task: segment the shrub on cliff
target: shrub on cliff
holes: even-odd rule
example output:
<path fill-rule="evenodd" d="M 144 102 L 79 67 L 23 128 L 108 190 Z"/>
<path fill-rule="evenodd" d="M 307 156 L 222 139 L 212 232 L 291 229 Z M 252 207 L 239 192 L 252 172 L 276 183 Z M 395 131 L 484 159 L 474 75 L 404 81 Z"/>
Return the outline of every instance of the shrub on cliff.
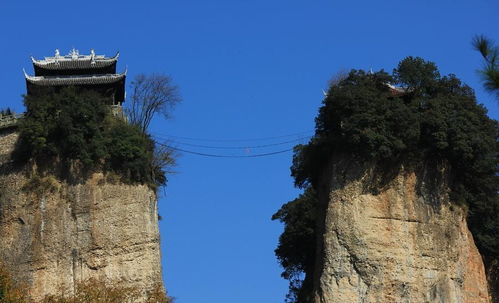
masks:
<path fill-rule="evenodd" d="M 343 79 L 334 83 L 330 88 L 316 119 L 316 133 L 307 145 L 296 146 L 291 171 L 297 186 L 303 188 L 317 185 L 325 164 L 336 154 L 348 154 L 362 162 L 375 162 L 387 169 L 393 169 L 402 165 L 415 168 L 429 160 L 447 164 L 449 169 L 451 196 L 452 201 L 468 207 L 468 223 L 478 246 L 487 263 L 492 264 L 499 258 L 499 202 L 497 194 L 499 182 L 497 174 L 498 136 L 498 122 L 490 119 L 485 108 L 477 103 L 473 90 L 453 75 L 441 76 L 435 64 L 419 58 L 408 57 L 400 62 L 391 75 L 383 71 L 375 73 L 353 70 Z M 285 233 L 290 229 L 288 225 L 300 225 L 308 222 L 308 217 L 304 214 L 297 220 L 286 222 Z M 280 260 L 290 258 L 294 251 L 276 251 Z M 292 233 L 288 235 L 297 239 Z"/>
<path fill-rule="evenodd" d="M 275 252 L 284 271 L 281 275 L 284 278 L 290 280 L 289 291 L 286 302 L 308 302 L 307 297 L 312 289 L 312 278 L 315 262 L 315 247 L 317 199 L 313 189 L 309 187 L 297 198 L 283 205 L 280 210 L 272 216 L 272 220 L 278 220 L 286 225 L 284 231 L 279 238 L 279 244 Z M 306 279 L 302 281 L 302 276 L 304 272 Z"/>
<path fill-rule="evenodd" d="M 27 110 L 24 118 L 19 125 L 19 138 L 13 157 L 15 161 L 23 163 L 33 161 L 41 168 L 54 169 L 54 163 L 67 167 L 78 168 L 79 171 L 86 172 L 101 170 L 119 173 L 125 182 L 138 182 L 158 186 L 166 183 L 166 177 L 162 168 L 155 167 L 153 159 L 155 150 L 154 141 L 137 126 L 129 124 L 122 120 L 112 116 L 110 110 L 105 101 L 100 95 L 91 91 L 81 90 L 74 88 L 66 88 L 59 91 L 48 90 L 35 95 L 25 96 L 24 103 Z"/>

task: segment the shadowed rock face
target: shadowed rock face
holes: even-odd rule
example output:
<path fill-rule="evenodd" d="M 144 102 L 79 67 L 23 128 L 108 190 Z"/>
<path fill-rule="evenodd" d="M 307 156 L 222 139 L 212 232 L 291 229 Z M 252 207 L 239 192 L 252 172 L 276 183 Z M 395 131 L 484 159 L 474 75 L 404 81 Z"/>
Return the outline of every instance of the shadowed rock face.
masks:
<path fill-rule="evenodd" d="M 7 162 L 18 135 L 12 131 L 0 133 L 0 258 L 19 281 L 27 284 L 30 295 L 36 300 L 48 294 L 55 294 L 61 289 L 73 290 L 75 283 L 92 277 L 119 284 L 126 287 L 131 286 L 146 290 L 162 282 L 156 195 L 152 190 L 144 185 L 107 184 L 102 174 L 94 174 L 85 184 L 71 185 L 60 182 L 53 178 L 45 180 L 46 189 L 29 189 L 29 180 L 23 171 L 15 169 Z"/>
<path fill-rule="evenodd" d="M 467 226 L 465 213 L 461 207 L 452 206 L 449 201 L 444 169 L 431 176 L 425 169 L 420 172 L 400 172 L 391 177 L 389 182 L 376 191 L 368 190 L 369 186 L 375 182 L 376 176 L 372 169 L 359 167 L 354 161 L 345 157 L 332 161 L 318 190 L 323 216 L 319 224 L 318 255 L 314 280 L 314 303 L 383 302 L 410 302 L 461 303 L 490 302 L 483 262 Z"/>

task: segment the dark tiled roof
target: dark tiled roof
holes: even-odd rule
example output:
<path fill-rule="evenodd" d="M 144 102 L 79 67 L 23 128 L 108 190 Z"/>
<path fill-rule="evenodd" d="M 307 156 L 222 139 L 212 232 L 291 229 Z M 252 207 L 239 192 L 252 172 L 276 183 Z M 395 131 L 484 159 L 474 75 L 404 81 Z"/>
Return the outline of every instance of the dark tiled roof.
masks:
<path fill-rule="evenodd" d="M 35 85 L 46 86 L 73 85 L 83 85 L 106 84 L 115 83 L 125 78 L 126 72 L 119 74 L 93 75 L 85 76 L 87 75 L 79 76 L 30 76 L 25 73 L 26 80 L 30 83 Z"/>

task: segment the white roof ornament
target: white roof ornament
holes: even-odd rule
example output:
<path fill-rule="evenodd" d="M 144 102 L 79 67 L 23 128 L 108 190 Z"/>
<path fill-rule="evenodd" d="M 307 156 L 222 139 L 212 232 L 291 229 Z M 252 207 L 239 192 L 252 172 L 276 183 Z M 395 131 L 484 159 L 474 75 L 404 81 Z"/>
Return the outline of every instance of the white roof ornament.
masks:
<path fill-rule="evenodd" d="M 74 48 L 70 51 L 69 55 L 72 57 L 70 58 L 74 60 L 78 59 L 79 53 L 79 51 Z"/>
<path fill-rule="evenodd" d="M 60 55 L 59 49 L 55 49 L 55 54 L 54 58 L 56 66 L 57 65 L 59 65 L 59 61 Z"/>
<path fill-rule="evenodd" d="M 97 64 L 95 62 L 95 53 L 94 49 L 91 49 L 90 52 L 91 64 L 93 65 Z"/>

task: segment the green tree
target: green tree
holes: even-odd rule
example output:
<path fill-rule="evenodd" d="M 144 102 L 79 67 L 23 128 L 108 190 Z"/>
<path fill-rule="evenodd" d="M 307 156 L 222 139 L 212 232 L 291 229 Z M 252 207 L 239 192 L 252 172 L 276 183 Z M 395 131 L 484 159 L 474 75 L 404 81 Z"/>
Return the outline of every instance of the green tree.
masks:
<path fill-rule="evenodd" d="M 479 71 L 482 77 L 484 83 L 484 87 L 489 91 L 495 93 L 499 98 L 499 49 L 493 41 L 483 35 L 478 35 L 473 38 L 472 44 L 475 50 L 479 51 L 484 59 L 484 68 Z"/>
<path fill-rule="evenodd" d="M 46 158 L 58 159 L 79 160 L 86 168 L 92 168 L 102 159 L 106 157 L 105 145 L 103 135 L 103 131 L 105 120 L 109 115 L 109 111 L 104 99 L 96 93 L 85 90 L 81 91 L 74 88 L 67 88 L 57 92 L 48 89 L 35 95 L 25 96 L 24 102 L 26 109 L 25 117 L 20 124 L 20 134 L 19 143 L 14 154 L 16 159 L 25 161 L 32 158 L 42 164 Z"/>
<path fill-rule="evenodd" d="M 289 290 L 286 301 L 291 303 L 296 302 L 309 302 L 312 288 L 312 282 L 315 258 L 316 220 L 317 204 L 318 202 L 314 191 L 310 186 L 298 198 L 283 205 L 280 210 L 272 216 L 272 220 L 278 220 L 284 224 L 284 230 L 279 239 L 279 243 L 275 253 L 280 263 L 283 268 L 282 277 L 290 281 Z M 303 274 L 306 278 L 302 279 Z"/>

